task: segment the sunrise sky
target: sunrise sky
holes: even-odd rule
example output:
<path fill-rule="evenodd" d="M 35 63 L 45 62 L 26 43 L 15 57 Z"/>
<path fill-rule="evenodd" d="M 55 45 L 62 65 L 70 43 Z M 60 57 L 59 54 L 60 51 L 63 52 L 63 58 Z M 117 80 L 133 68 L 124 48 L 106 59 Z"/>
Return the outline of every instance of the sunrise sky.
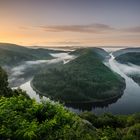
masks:
<path fill-rule="evenodd" d="M 140 0 L 0 0 L 0 42 L 13 43 L 23 45 L 30 45 L 53 46 L 140 46 Z"/>

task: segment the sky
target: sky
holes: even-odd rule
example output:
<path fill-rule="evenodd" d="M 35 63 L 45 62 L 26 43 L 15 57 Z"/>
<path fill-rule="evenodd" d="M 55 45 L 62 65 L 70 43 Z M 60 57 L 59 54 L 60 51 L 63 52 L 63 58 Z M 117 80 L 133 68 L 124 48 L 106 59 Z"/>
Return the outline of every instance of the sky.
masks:
<path fill-rule="evenodd" d="M 140 46 L 140 0 L 0 0 L 0 42 L 12 43 L 17 44 L 29 46 L 132 46 Z"/>

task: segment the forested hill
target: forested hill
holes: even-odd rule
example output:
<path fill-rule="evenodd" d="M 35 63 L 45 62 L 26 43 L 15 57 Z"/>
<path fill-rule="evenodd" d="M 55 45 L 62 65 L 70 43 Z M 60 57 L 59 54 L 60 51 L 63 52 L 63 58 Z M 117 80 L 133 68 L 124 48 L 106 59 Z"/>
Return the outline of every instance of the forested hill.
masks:
<path fill-rule="evenodd" d="M 109 53 L 105 51 L 106 50 L 99 48 L 94 48 L 96 47 L 92 48 L 83 48 L 77 49 L 69 54 L 80 56 L 82 54 L 87 52 L 88 51 L 92 51 L 90 52 L 96 53 L 96 54 L 99 58 L 99 59 L 103 60 L 107 58 L 105 57 L 109 57 Z"/>
<path fill-rule="evenodd" d="M 21 46 L 13 44 L 1 43 L 0 44 L 0 65 L 5 65 L 12 66 L 20 64 L 25 61 L 38 60 L 50 59 L 54 58 L 49 54 L 52 53 L 63 52 L 58 50 L 57 50 L 41 49 L 43 48 L 34 49 Z"/>
<path fill-rule="evenodd" d="M 118 62 L 122 63 L 127 64 L 131 63 L 136 65 L 140 65 L 140 52 L 128 52 L 130 53 L 126 53 L 119 56 L 115 58 Z"/>
<path fill-rule="evenodd" d="M 136 47 L 138 48 L 127 48 L 118 50 L 113 52 L 113 54 L 116 58 L 117 57 L 124 54 L 128 53 L 132 53 L 139 52 L 140 54 L 140 47 Z"/>
<path fill-rule="evenodd" d="M 124 81 L 120 76 L 115 73 L 112 72 L 108 67 L 103 64 L 102 59 L 100 59 L 99 54 L 94 51 L 90 49 L 85 49 L 80 52 L 80 53 L 79 57 L 62 66 L 61 68 L 57 69 L 52 69 L 48 71 L 48 69 L 45 73 L 44 71 L 41 73 L 35 76 L 32 83 L 33 83 L 34 88 L 38 90 L 46 96 L 48 96 L 56 100 L 67 102 L 95 102 L 107 100 L 111 98 L 117 97 L 121 95 L 125 86 Z"/>
<path fill-rule="evenodd" d="M 133 67 L 131 68 L 136 67 L 136 69 L 137 69 L 139 69 L 140 63 L 140 52 L 128 52 L 130 53 L 126 53 L 119 56 L 115 58 L 119 63 L 130 65 L 134 65 L 130 67 Z M 134 81 L 140 85 L 140 72 L 139 74 L 138 70 L 137 71 L 136 73 L 135 71 L 128 74 L 126 74 L 134 80 Z"/>

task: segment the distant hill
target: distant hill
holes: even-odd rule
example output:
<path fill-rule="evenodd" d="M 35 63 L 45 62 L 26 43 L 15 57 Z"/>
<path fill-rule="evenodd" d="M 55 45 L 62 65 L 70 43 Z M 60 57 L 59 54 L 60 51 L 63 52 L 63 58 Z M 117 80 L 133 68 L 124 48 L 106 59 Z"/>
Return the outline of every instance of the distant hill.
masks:
<path fill-rule="evenodd" d="M 12 66 L 17 65 L 25 61 L 38 60 L 43 59 L 41 60 L 46 59 L 50 59 L 54 58 L 49 54 L 52 53 L 61 52 L 63 51 L 52 50 L 39 48 L 39 49 L 26 48 L 26 47 L 21 46 L 13 44 L 1 43 L 0 44 L 0 65 L 7 65 Z"/>
<path fill-rule="evenodd" d="M 103 60 L 107 57 L 109 57 L 109 53 L 107 52 L 103 49 L 94 47 L 95 48 L 83 48 L 77 49 L 69 54 L 75 55 L 79 55 L 79 56 L 84 53 L 86 53 L 86 51 L 90 51 L 89 50 L 96 53 L 99 58 Z"/>
<path fill-rule="evenodd" d="M 140 52 L 140 48 L 138 47 L 136 48 L 127 48 L 115 51 L 114 53 L 113 51 L 113 55 L 116 57 L 121 55 L 124 54 L 131 52 Z"/>
<path fill-rule="evenodd" d="M 34 88 L 42 93 L 46 96 L 48 96 L 56 100 L 67 102 L 95 102 L 107 100 L 111 98 L 117 97 L 121 95 L 125 85 L 124 81 L 120 76 L 115 73 L 114 73 L 106 66 L 102 63 L 102 59 L 103 57 L 97 53 L 97 49 L 85 49 L 81 49 L 74 52 L 73 51 L 74 55 L 75 53 L 79 54 L 79 57 L 62 66 L 61 68 L 57 69 L 52 69 L 48 71 L 44 72 L 41 73 L 35 76 L 32 83 Z M 102 52 L 104 51 L 99 51 Z"/>
<path fill-rule="evenodd" d="M 140 52 L 139 51 L 137 52 L 130 52 L 120 55 L 115 58 L 118 62 L 124 64 L 128 64 L 129 66 L 130 63 L 136 65 L 140 66 Z M 140 85 L 140 74 L 138 73 L 134 73 L 136 72 L 130 74 L 126 74 L 134 80 L 134 81 Z"/>
<path fill-rule="evenodd" d="M 140 52 L 129 52 L 118 56 L 115 58 L 118 62 L 126 64 L 131 63 L 136 65 L 140 65 Z"/>

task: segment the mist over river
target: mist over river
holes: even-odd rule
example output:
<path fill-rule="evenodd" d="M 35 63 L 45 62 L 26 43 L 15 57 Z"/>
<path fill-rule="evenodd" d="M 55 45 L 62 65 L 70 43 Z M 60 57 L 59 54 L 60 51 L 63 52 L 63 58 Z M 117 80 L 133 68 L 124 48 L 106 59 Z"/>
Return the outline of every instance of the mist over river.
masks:
<path fill-rule="evenodd" d="M 65 52 L 67 53 L 50 53 L 50 55 L 54 58 L 50 60 L 42 60 L 30 61 L 26 61 L 20 65 L 10 68 L 12 67 L 5 66 L 5 68 L 8 74 L 9 79 L 8 80 L 10 84 L 10 87 L 19 87 L 20 85 L 25 83 L 31 80 L 34 75 L 36 74 L 42 69 L 51 67 L 52 65 L 55 66 L 57 64 L 63 64 L 67 63 L 71 60 L 75 58 L 75 56 L 73 55 L 69 55 L 69 53 Z"/>
<path fill-rule="evenodd" d="M 126 84 L 126 87 L 122 96 L 116 99 L 111 99 L 113 100 L 102 103 L 92 104 L 91 103 L 87 104 L 70 104 L 66 106 L 71 110 L 75 112 L 79 112 L 89 110 L 87 111 L 92 111 L 97 114 L 100 114 L 106 112 L 110 112 L 114 114 L 129 114 L 137 112 L 140 112 L 140 86 L 136 83 L 129 77 L 125 74 L 132 72 L 139 72 L 139 68 L 140 67 L 129 64 L 131 65 L 124 65 L 117 62 L 112 54 L 109 55 L 111 56 L 108 62 L 108 66 L 112 69 L 111 70 L 117 73 L 122 76 L 125 80 Z M 19 86 L 19 87 L 27 92 L 27 93 L 31 98 L 35 98 L 39 103 L 40 101 L 40 96 L 32 89 L 31 84 L 31 78 L 30 80 Z M 63 62 L 64 64 L 72 59 L 74 59 L 74 56 L 71 56 L 65 53 L 66 54 L 57 54 L 51 55 L 55 57 L 55 59 L 45 61 L 49 64 L 50 63 L 52 63 Z M 41 63 L 45 63 L 44 61 L 40 61 Z M 35 64 L 38 62 L 31 62 Z M 46 99 L 46 97 L 42 97 L 45 99 Z"/>

